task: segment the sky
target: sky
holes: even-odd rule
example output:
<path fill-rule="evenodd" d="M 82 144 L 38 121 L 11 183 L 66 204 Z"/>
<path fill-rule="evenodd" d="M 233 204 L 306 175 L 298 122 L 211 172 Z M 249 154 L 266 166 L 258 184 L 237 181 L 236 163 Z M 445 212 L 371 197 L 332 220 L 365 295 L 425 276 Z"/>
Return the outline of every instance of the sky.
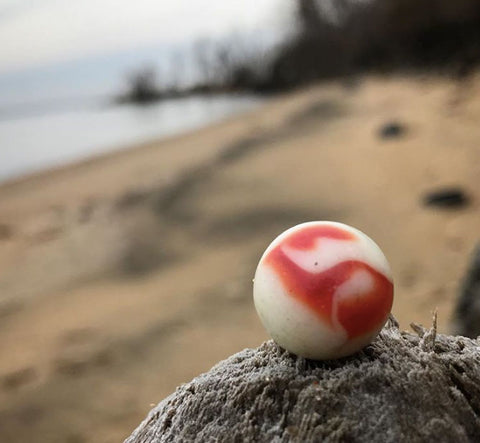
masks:
<path fill-rule="evenodd" d="M 235 32 L 277 32 L 285 27 L 293 4 L 293 0 L 0 0 L 0 74 L 20 70 L 117 51 L 123 51 L 155 45 L 177 45 L 188 44 L 196 39 L 220 37 Z"/>

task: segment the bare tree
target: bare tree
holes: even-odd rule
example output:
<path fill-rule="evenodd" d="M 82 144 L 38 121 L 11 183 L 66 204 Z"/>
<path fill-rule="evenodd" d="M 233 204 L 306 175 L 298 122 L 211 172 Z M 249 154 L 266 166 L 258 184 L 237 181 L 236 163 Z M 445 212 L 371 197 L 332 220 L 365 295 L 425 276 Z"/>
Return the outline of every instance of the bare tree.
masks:
<path fill-rule="evenodd" d="M 126 100 L 139 103 L 146 103 L 158 99 L 160 96 L 160 90 L 157 79 L 157 72 L 153 66 L 146 66 L 131 73 L 128 77 L 128 90 Z"/>

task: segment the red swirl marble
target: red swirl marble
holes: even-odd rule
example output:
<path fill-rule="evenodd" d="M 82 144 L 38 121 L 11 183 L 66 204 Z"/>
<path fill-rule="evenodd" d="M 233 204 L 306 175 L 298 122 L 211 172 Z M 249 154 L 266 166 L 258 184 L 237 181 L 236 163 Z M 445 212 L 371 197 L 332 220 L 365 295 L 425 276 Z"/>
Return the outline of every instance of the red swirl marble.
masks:
<path fill-rule="evenodd" d="M 260 259 L 254 279 L 254 300 L 256 309 L 265 328 L 278 344 L 293 353 L 308 358 L 320 360 L 340 358 L 355 353 L 370 343 L 383 327 L 389 315 L 393 301 L 393 282 L 389 265 L 383 253 L 373 240 L 357 229 L 341 223 L 320 221 L 300 224 L 285 231 L 272 242 Z"/>

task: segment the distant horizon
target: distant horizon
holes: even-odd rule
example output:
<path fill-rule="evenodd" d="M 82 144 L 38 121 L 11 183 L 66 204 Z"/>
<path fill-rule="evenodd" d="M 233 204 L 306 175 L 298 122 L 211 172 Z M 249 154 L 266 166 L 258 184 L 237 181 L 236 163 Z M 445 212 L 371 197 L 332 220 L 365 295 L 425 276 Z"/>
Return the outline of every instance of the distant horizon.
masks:
<path fill-rule="evenodd" d="M 217 39 L 234 32 L 273 31 L 285 28 L 285 22 L 291 4 L 289 0 L 247 0 L 229 3 L 227 8 L 222 0 L 179 0 L 174 3 L 151 0 L 139 0 L 133 4 L 128 0 L 86 0 L 76 3 L 60 3 L 50 0 L 42 0 L 32 3 L 21 0 L 5 0 L 0 9 L 0 38 L 3 46 L 0 55 L 0 74 L 18 72 L 58 63 L 98 56 L 118 51 L 132 51 L 138 48 L 160 45 L 185 46 L 198 39 L 209 38 Z"/>
<path fill-rule="evenodd" d="M 108 95 L 119 91 L 129 70 L 146 65 L 157 65 L 167 50 L 159 45 L 150 45 L 149 47 L 111 51 L 100 54 L 89 55 L 55 62 L 47 62 L 41 65 L 28 68 L 16 69 L 10 72 L 0 73 L 0 109 L 10 105 L 16 106 L 30 103 L 34 104 L 40 102 L 81 96 Z"/>
<path fill-rule="evenodd" d="M 202 80 L 195 62 L 192 58 L 192 51 L 196 41 L 184 45 L 153 44 L 131 49 L 122 49 L 107 51 L 101 54 L 95 54 L 52 62 L 28 68 L 16 69 L 10 72 L 0 72 L 0 117 L 12 108 L 14 114 L 21 108 L 45 106 L 49 107 L 59 103 L 98 98 L 113 98 L 125 89 L 128 74 L 144 67 L 151 66 L 155 68 L 162 83 L 167 84 L 180 80 L 181 86 L 188 86 Z M 265 46 L 272 46 L 281 39 L 280 35 L 266 32 L 260 38 Z M 176 73 L 172 68 L 174 58 L 181 58 L 183 79 L 175 78 Z M 245 34 L 238 37 L 248 40 L 253 38 Z M 259 34 L 255 34 L 258 41 Z"/>

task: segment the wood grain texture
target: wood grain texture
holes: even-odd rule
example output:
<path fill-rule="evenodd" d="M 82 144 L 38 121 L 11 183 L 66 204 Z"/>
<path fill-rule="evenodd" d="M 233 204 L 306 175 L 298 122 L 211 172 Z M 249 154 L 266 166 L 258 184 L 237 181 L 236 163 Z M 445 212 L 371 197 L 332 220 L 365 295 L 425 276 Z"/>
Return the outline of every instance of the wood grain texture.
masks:
<path fill-rule="evenodd" d="M 284 351 L 270 340 L 256 349 L 246 349 L 218 364 L 208 372 L 183 385 L 151 410 L 148 416 L 125 442 L 127 443 L 153 443 L 177 441 L 279 441 L 349 441 L 372 442 L 423 441 L 463 442 L 480 440 L 480 341 L 471 339 L 437 334 L 435 327 L 427 329 L 414 325 L 415 334 L 400 331 L 392 317 L 374 343 L 352 357 L 328 362 L 315 362 L 296 357 Z"/>

